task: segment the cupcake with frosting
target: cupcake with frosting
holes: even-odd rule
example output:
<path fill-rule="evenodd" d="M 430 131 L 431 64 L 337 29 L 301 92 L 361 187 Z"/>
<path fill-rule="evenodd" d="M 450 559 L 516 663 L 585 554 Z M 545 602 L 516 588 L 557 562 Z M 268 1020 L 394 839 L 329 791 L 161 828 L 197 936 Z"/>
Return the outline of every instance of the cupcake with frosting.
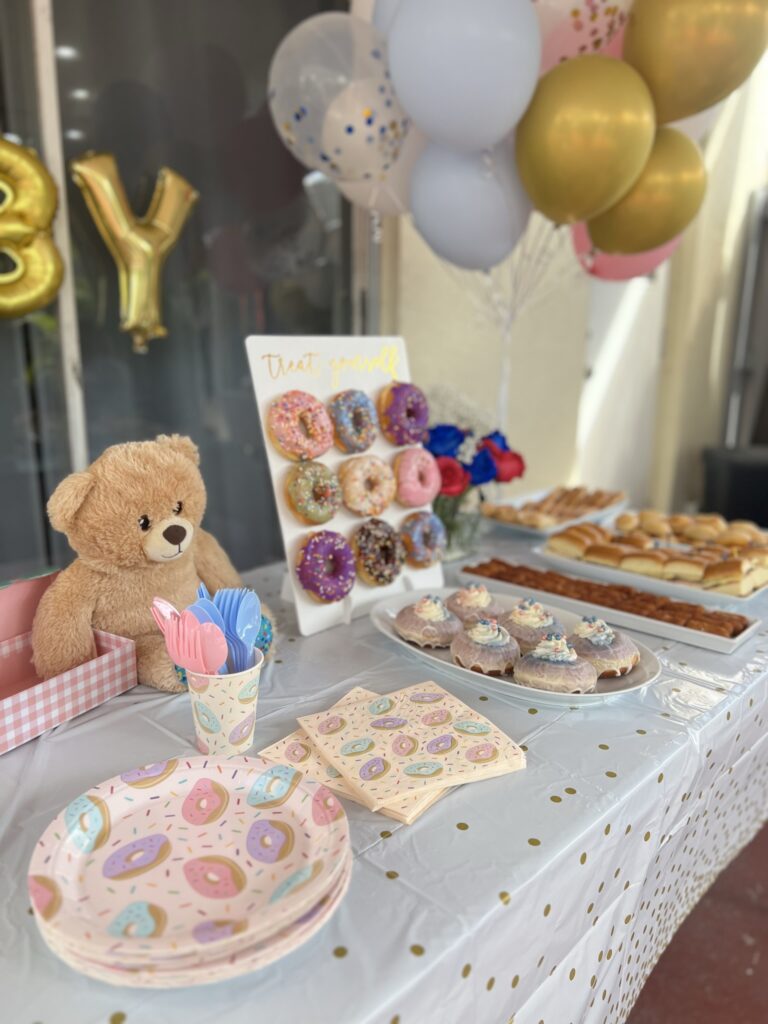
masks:
<path fill-rule="evenodd" d="M 566 634 L 565 628 L 543 605 L 531 598 L 526 598 L 521 600 L 500 620 L 500 624 L 516 639 L 524 654 L 535 648 L 537 644 L 549 634 Z"/>
<path fill-rule="evenodd" d="M 399 611 L 394 621 L 394 628 L 402 638 L 421 647 L 442 648 L 449 647 L 453 639 L 462 629 L 461 621 L 450 611 L 439 597 L 427 594 L 414 604 L 406 606 Z"/>
<path fill-rule="evenodd" d="M 550 633 L 540 640 L 533 651 L 523 656 L 517 663 L 514 670 L 514 680 L 521 685 L 543 690 L 570 693 L 587 693 L 595 690 L 597 679 L 597 670 L 590 662 L 578 656 L 575 650 L 567 641 L 564 633 Z"/>
<path fill-rule="evenodd" d="M 629 673 L 639 662 L 639 652 L 633 641 L 626 635 L 616 631 L 603 620 L 595 616 L 585 616 L 575 628 L 569 639 L 578 656 L 587 660 L 595 667 L 599 677 L 618 677 Z"/>
<path fill-rule="evenodd" d="M 520 655 L 519 645 L 506 629 L 501 626 L 493 619 L 482 618 L 464 627 L 464 631 L 458 634 L 451 643 L 451 654 L 454 662 L 462 667 L 488 675 L 498 676 L 511 673 Z"/>
<path fill-rule="evenodd" d="M 485 584 L 470 584 L 451 595 L 446 602 L 449 610 L 454 614 L 466 625 L 476 621 L 482 618 L 499 620 L 505 613 L 505 609 L 489 592 Z"/>

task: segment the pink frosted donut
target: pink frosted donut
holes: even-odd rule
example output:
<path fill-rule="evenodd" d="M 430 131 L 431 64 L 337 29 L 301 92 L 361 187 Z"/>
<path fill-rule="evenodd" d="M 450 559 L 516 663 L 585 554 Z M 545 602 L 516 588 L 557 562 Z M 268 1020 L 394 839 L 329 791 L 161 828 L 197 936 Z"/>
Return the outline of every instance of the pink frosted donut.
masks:
<path fill-rule="evenodd" d="M 250 827 L 246 841 L 246 848 L 250 856 L 263 863 L 273 864 L 285 859 L 294 847 L 294 831 L 286 822 L 262 820 L 255 821 Z"/>
<path fill-rule="evenodd" d="M 61 893 L 57 884 L 53 879 L 40 875 L 29 875 L 28 880 L 28 889 L 31 901 L 36 913 L 46 921 L 50 920 L 57 912 L 62 903 Z"/>
<path fill-rule="evenodd" d="M 466 758 L 473 763 L 487 763 L 497 758 L 498 754 L 497 748 L 492 743 L 482 743 L 469 748 L 466 752 Z"/>
<path fill-rule="evenodd" d="M 318 458 L 330 449 L 334 442 L 334 427 L 326 408 L 320 401 L 308 393 L 298 390 L 292 390 L 271 402 L 267 416 L 267 432 L 275 447 L 284 457 L 296 461 L 306 461 Z"/>
<path fill-rule="evenodd" d="M 404 734 L 400 734 L 394 737 L 391 744 L 393 752 L 398 756 L 408 756 L 415 752 L 418 747 L 418 742 L 414 737 Z"/>
<path fill-rule="evenodd" d="M 205 898 L 220 899 L 231 899 L 244 889 L 246 882 L 244 872 L 235 862 L 223 856 L 212 855 L 188 860 L 183 866 L 183 871 L 187 881 L 193 890 Z"/>
<path fill-rule="evenodd" d="M 183 819 L 196 826 L 206 825 L 218 819 L 223 813 L 227 806 L 229 799 L 229 795 L 226 789 L 218 783 L 210 779 L 203 778 L 197 781 L 183 802 L 181 811 Z"/>
<path fill-rule="evenodd" d="M 342 817 L 344 813 L 341 803 L 327 787 L 320 785 L 313 798 L 312 807 L 312 814 L 314 822 L 319 825 L 326 826 Z"/>
<path fill-rule="evenodd" d="M 431 453 L 419 446 L 402 452 L 395 457 L 394 466 L 397 485 L 397 502 L 406 507 L 415 507 L 431 504 L 441 489 L 441 475 L 435 459 Z"/>
<path fill-rule="evenodd" d="M 284 753 L 285 759 L 292 763 L 301 763 L 305 761 L 309 758 L 311 751 L 309 745 L 300 741 L 296 740 L 286 746 Z"/>
<path fill-rule="evenodd" d="M 320 735 L 330 735 L 340 731 L 345 727 L 346 723 L 345 719 L 337 715 L 331 715 L 320 723 L 317 728 Z"/>
<path fill-rule="evenodd" d="M 450 711 L 446 708 L 432 710 L 421 717 L 423 725 L 432 726 L 444 725 L 451 721 L 452 717 Z"/>

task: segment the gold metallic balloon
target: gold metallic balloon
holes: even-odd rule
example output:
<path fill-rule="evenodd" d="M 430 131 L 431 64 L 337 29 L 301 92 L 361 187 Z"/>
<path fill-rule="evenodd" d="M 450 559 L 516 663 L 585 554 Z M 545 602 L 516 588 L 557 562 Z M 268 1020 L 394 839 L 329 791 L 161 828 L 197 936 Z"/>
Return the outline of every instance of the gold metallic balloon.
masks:
<path fill-rule="evenodd" d="M 589 55 L 566 61 L 554 68 L 541 79 L 530 105 L 518 126 L 516 137 L 516 158 L 522 182 L 535 207 L 556 223 L 574 223 L 592 217 L 613 205 L 629 190 L 641 172 L 651 151 L 655 129 L 653 102 L 647 87 L 637 72 L 621 61 L 598 55 Z"/>
<path fill-rule="evenodd" d="M 121 330 L 132 333 L 135 352 L 146 352 L 149 339 L 167 336 L 167 330 L 162 322 L 161 289 L 162 270 L 166 257 L 175 244 L 199 194 L 185 179 L 170 168 L 160 168 L 149 208 L 143 217 L 137 219 L 130 208 L 113 154 L 87 154 L 70 165 L 73 179 L 82 192 L 92 217 L 117 266 L 119 282 Z"/>
<path fill-rule="evenodd" d="M 768 0 L 635 0 L 630 14 L 624 42 L 623 58 L 640 72 L 648 84 L 656 105 L 658 123 L 663 124 L 692 115 L 711 106 L 728 95 L 748 77 L 760 59 L 768 43 Z"/>
<path fill-rule="evenodd" d="M 628 193 L 612 208 L 587 223 L 588 230 L 595 247 L 607 253 L 635 254 L 659 247 L 670 241 L 682 232 L 698 213 L 706 191 L 707 173 L 698 147 L 686 134 L 668 127 L 663 127 L 658 130 L 652 153 L 639 179 Z"/>
<path fill-rule="evenodd" d="M 12 265 L 7 271 L 0 271 L 0 318 L 19 317 L 49 304 L 58 292 L 63 274 L 63 267 L 59 253 L 50 235 L 50 227 L 57 208 L 57 189 L 50 175 L 33 151 L 0 138 L 0 251 Z"/>

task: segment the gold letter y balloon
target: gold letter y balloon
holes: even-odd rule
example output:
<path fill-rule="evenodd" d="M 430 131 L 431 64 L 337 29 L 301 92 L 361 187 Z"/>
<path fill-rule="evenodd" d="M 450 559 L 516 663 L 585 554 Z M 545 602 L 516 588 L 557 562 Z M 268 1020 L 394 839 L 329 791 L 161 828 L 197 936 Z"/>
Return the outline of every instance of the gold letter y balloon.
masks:
<path fill-rule="evenodd" d="M 59 290 L 63 269 L 58 251 L 50 235 L 50 228 L 57 206 L 57 190 L 52 178 L 33 151 L 0 138 L 0 252 L 13 264 L 9 270 L 0 272 L 0 317 L 9 318 L 22 316 L 48 304 Z"/>
<path fill-rule="evenodd" d="M 129 205 L 113 154 L 88 154 L 71 164 L 73 179 L 80 189 L 95 223 L 117 266 L 119 281 L 121 330 L 132 333 L 135 352 L 146 352 L 148 339 L 166 336 L 168 330 L 163 326 L 160 294 L 162 269 L 166 257 L 177 241 L 192 207 L 200 195 L 185 179 L 170 168 L 161 168 L 148 210 L 142 218 L 135 217 Z"/>

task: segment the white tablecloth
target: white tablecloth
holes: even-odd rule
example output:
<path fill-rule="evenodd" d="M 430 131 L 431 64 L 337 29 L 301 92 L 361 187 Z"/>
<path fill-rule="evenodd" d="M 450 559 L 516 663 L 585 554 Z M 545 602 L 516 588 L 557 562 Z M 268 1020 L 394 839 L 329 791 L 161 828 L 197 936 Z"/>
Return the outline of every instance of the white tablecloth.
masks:
<path fill-rule="evenodd" d="M 3 1021 L 13 1024 L 121 1024 L 181 1024 L 327 1024 L 434 1024 L 459 1021 L 507 1024 L 597 1024 L 624 1021 L 644 980 L 680 921 L 723 866 L 760 827 L 768 806 L 768 635 L 765 631 L 734 655 L 726 656 L 642 636 L 657 652 L 666 670 L 661 681 L 645 691 L 581 711 L 529 705 L 444 676 L 440 681 L 528 748 L 528 768 L 513 775 L 453 791 L 413 826 L 401 826 L 353 805 L 348 806 L 355 860 L 352 888 L 335 918 L 304 947 L 261 973 L 199 989 L 160 992 L 113 988 L 78 976 L 46 950 L 31 916 L 24 880 L 34 841 L 61 807 L 92 784 L 137 765 L 194 750 L 189 700 L 138 688 L 0 758 L 0 977 Z M 277 613 L 281 636 L 277 659 L 264 673 L 258 709 L 257 748 L 291 731 L 296 715 L 323 709 L 357 684 L 383 693 L 433 676 L 416 657 L 395 648 L 364 619 L 311 638 L 297 638 L 292 610 L 280 602 L 280 566 L 254 573 L 256 587 Z"/>

